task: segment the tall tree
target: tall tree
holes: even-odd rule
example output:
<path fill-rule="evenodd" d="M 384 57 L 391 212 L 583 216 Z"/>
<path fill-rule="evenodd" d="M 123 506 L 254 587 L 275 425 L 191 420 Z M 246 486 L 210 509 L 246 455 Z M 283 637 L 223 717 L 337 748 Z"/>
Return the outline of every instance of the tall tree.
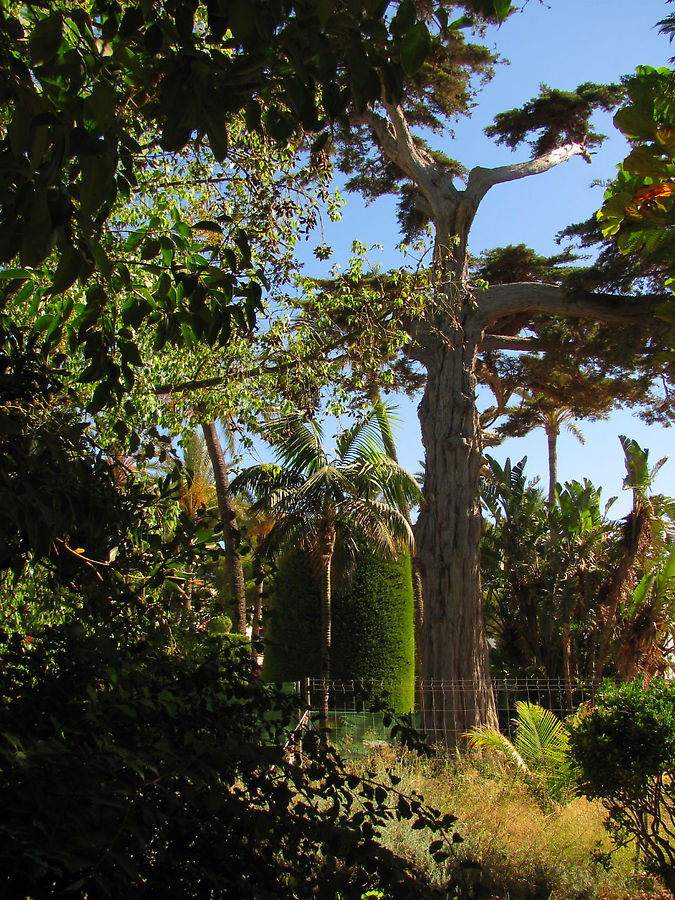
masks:
<path fill-rule="evenodd" d="M 502 347 L 517 345 L 521 332 L 543 316 L 583 318 L 596 322 L 642 322 L 656 304 L 648 298 L 601 296 L 540 282 L 497 284 L 480 291 L 469 283 L 467 247 L 470 230 L 480 204 L 489 190 L 503 183 L 536 176 L 579 155 L 585 160 L 602 139 L 589 123 L 594 109 L 612 109 L 621 98 L 621 87 L 584 84 L 569 92 L 544 87 L 538 97 L 497 117 L 488 134 L 513 149 L 529 141 L 533 156 L 528 160 L 491 169 L 478 166 L 467 171 L 463 190 L 455 182 L 463 167 L 433 151 L 414 132 L 415 125 L 441 130 L 450 118 L 466 110 L 471 75 L 489 72 L 493 60 L 487 50 L 441 30 L 433 39 L 430 60 L 411 81 L 400 103 L 390 103 L 385 97 L 352 114 L 353 131 L 345 140 L 340 161 L 345 170 L 357 173 L 350 185 L 371 197 L 390 190 L 401 194 L 401 219 L 410 230 L 426 220 L 434 228 L 433 291 L 424 314 L 410 322 L 411 354 L 425 366 L 428 378 L 419 411 L 426 456 L 425 500 L 416 527 L 418 555 L 422 566 L 425 613 L 423 660 L 426 678 L 462 683 L 463 703 L 456 713 L 433 707 L 426 725 L 433 735 L 449 744 L 472 726 L 496 722 L 483 623 L 479 559 L 480 533 L 479 474 L 482 462 L 482 443 L 475 400 L 478 351 L 485 342 Z"/>

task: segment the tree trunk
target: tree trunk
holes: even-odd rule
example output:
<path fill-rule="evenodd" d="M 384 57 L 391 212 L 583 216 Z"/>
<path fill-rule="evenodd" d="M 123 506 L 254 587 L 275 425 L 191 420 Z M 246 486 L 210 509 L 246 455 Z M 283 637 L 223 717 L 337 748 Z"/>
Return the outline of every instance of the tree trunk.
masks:
<path fill-rule="evenodd" d="M 563 675 L 565 687 L 566 705 L 567 713 L 571 714 L 573 710 L 572 679 L 571 654 L 571 629 L 570 622 L 566 621 L 563 625 L 562 630 L 562 646 L 563 668 Z"/>
<path fill-rule="evenodd" d="M 548 497 L 548 501 L 551 505 L 555 500 L 555 492 L 558 478 L 557 473 L 557 440 L 559 433 L 558 427 L 551 425 L 547 425 L 546 430 L 548 450 L 549 486 Z"/>
<path fill-rule="evenodd" d="M 222 524 L 226 563 L 230 585 L 230 589 L 235 606 L 234 633 L 246 634 L 246 606 L 245 583 L 242 565 L 238 550 L 240 535 L 233 500 L 229 486 L 228 468 L 217 432 L 215 421 L 203 422 L 201 426 L 207 446 L 214 474 L 219 511 Z"/>
<path fill-rule="evenodd" d="M 620 604 L 632 580 L 635 564 L 639 554 L 649 542 L 651 514 L 647 506 L 641 506 L 630 513 L 626 520 L 624 535 L 624 549 L 622 557 L 605 590 L 603 599 L 608 608 L 605 620 L 601 628 L 591 694 L 595 696 L 601 684 L 605 665 L 609 654 L 610 643 L 613 636 Z"/>
<path fill-rule="evenodd" d="M 332 620 L 331 603 L 331 568 L 335 542 L 335 533 L 327 535 L 321 550 L 321 693 L 319 724 L 322 744 L 327 744 L 328 738 L 328 715 Z"/>
<path fill-rule="evenodd" d="M 254 642 L 260 640 L 262 629 L 262 616 L 263 604 L 264 582 L 264 575 L 258 566 L 255 577 L 254 604 L 254 608 L 251 637 Z"/>
<path fill-rule="evenodd" d="M 424 702 L 424 728 L 433 742 L 439 741 L 452 748 L 461 735 L 476 725 L 498 726 L 488 663 L 488 647 L 484 629 L 480 566 L 481 513 L 479 495 L 479 475 L 482 453 L 475 399 L 476 381 L 474 371 L 479 333 L 468 320 L 461 329 L 444 316 L 443 333 L 436 336 L 431 351 L 424 360 L 428 373 L 427 386 L 418 411 L 426 454 L 425 501 L 416 526 L 417 551 L 422 572 L 424 604 L 423 648 Z"/>

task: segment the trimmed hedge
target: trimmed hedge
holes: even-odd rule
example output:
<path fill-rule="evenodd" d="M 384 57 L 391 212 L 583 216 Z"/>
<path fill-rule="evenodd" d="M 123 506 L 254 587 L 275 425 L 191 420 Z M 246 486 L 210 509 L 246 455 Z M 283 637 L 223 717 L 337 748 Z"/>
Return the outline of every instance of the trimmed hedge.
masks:
<path fill-rule="evenodd" d="M 410 556 L 405 555 L 396 560 L 384 559 L 364 548 L 359 554 L 355 571 L 344 587 L 333 590 L 331 677 L 337 680 L 373 680 L 383 683 L 389 704 L 398 712 L 410 711 L 414 705 L 414 607 Z M 293 552 L 280 563 L 275 583 L 266 634 L 263 678 L 268 681 L 296 681 L 308 677 L 318 677 L 320 672 L 320 597 L 319 584 L 308 553 Z"/>

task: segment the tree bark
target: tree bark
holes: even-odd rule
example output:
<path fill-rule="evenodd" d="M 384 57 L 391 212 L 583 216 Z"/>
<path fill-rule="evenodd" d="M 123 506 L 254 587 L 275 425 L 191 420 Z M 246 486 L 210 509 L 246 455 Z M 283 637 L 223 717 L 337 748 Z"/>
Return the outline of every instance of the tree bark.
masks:
<path fill-rule="evenodd" d="M 234 632 L 242 635 L 246 633 L 246 602 L 244 572 L 238 550 L 240 537 L 235 508 L 229 485 L 228 468 L 217 432 L 215 421 L 200 423 L 207 446 L 214 474 L 219 512 L 222 524 L 226 563 L 229 579 L 230 589 L 235 606 Z"/>
<path fill-rule="evenodd" d="M 624 550 L 618 565 L 605 589 L 603 598 L 608 609 L 605 621 L 601 628 L 592 686 L 592 695 L 595 696 L 601 684 L 605 665 L 609 654 L 610 644 L 616 624 L 620 603 L 630 585 L 638 556 L 647 544 L 649 539 L 651 515 L 647 506 L 643 505 L 632 511 L 626 519 L 624 537 Z"/>
<path fill-rule="evenodd" d="M 464 328 L 453 326 L 447 318 L 444 339 L 435 341 L 434 353 L 427 361 L 428 379 L 419 414 L 426 455 L 425 501 L 415 529 L 423 583 L 424 609 L 423 648 L 423 727 L 431 739 L 451 747 L 456 745 L 460 736 L 474 726 L 487 725 L 498 727 L 488 663 L 488 648 L 483 622 L 483 606 L 480 573 L 481 514 L 479 496 L 479 475 L 482 453 L 475 397 L 476 381 L 474 371 L 480 332 L 465 321 Z"/>
<path fill-rule="evenodd" d="M 264 576 L 259 567 L 255 576 L 254 607 L 251 638 L 254 642 L 260 640 L 262 629 L 263 595 L 264 591 Z"/>
<path fill-rule="evenodd" d="M 571 627 L 569 621 L 564 621 L 562 628 L 562 643 L 563 673 L 566 701 L 566 708 L 567 714 L 571 714 L 573 710 L 572 679 L 571 652 Z"/>

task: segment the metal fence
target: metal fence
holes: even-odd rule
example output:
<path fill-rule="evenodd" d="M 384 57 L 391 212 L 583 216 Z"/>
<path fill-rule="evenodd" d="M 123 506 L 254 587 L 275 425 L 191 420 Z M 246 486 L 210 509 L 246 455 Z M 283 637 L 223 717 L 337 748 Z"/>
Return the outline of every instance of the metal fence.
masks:
<path fill-rule="evenodd" d="M 329 698 L 329 734 L 331 742 L 349 755 L 362 756 L 383 745 L 391 743 L 391 728 L 384 725 L 382 706 L 387 700 L 388 692 L 386 683 L 371 681 L 332 681 L 328 682 Z M 506 735 L 512 736 L 517 702 L 523 700 L 538 704 L 552 711 L 561 719 L 577 709 L 582 703 L 590 698 L 589 686 L 568 683 L 563 679 L 531 679 L 525 678 L 493 679 L 492 684 L 500 729 Z M 471 683 L 456 681 L 424 681 L 418 683 L 416 691 L 417 702 L 416 709 L 409 711 L 412 722 L 417 728 L 421 728 L 425 712 L 424 699 L 433 697 L 434 710 L 444 710 L 450 720 L 456 711 L 464 708 L 466 700 L 473 692 Z M 297 692 L 299 715 L 308 709 L 314 721 L 318 716 L 319 700 L 324 689 L 324 682 L 320 679 L 307 679 L 302 682 L 284 685 L 284 690 Z M 428 737 L 431 743 L 442 736 L 431 733 Z"/>

